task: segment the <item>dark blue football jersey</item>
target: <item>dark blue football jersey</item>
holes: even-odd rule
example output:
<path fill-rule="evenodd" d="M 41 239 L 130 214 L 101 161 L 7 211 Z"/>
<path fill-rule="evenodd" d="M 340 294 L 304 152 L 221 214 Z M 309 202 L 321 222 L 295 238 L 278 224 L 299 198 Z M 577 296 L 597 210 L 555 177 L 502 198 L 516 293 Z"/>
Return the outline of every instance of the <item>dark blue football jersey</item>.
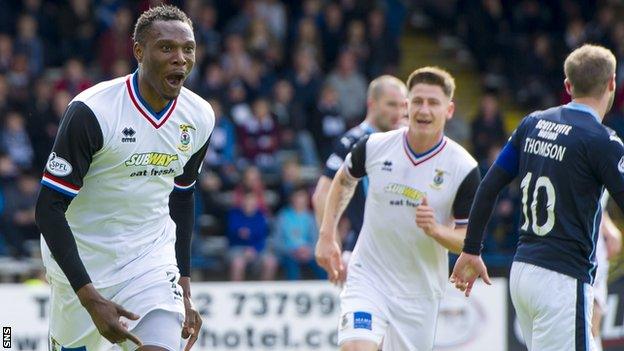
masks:
<path fill-rule="evenodd" d="M 598 116 L 589 106 L 573 102 L 569 104 L 533 113 L 525 117 L 510 139 L 505 148 L 514 152 L 503 152 L 497 161 L 500 166 L 519 177 L 522 197 L 522 218 L 519 243 L 514 260 L 532 264 L 580 279 L 584 282 L 593 284 L 596 269 L 595 254 L 601 215 L 600 199 L 605 187 L 612 195 L 624 191 L 624 146 L 614 132 L 602 125 Z"/>
<path fill-rule="evenodd" d="M 348 131 L 335 143 L 333 153 L 328 157 L 322 174 L 333 179 L 338 170 L 342 165 L 347 155 L 358 140 L 377 131 L 366 122 L 363 122 Z M 344 245 L 343 249 L 351 251 L 354 247 L 358 236 L 362 226 L 364 214 L 364 210 L 366 198 L 366 192 L 368 185 L 368 179 L 366 178 L 359 182 L 352 198 L 348 206 L 345 210 L 345 214 L 351 223 L 351 227 L 356 236 Z"/>

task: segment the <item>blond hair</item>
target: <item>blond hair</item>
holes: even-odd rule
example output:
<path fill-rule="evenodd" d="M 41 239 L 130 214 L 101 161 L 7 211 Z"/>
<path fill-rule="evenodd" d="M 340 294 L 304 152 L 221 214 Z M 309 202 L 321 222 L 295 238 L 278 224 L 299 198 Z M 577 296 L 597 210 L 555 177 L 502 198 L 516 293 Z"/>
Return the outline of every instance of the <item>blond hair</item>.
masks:
<path fill-rule="evenodd" d="M 600 97 L 605 91 L 609 82 L 613 77 L 615 73 L 616 63 L 616 59 L 613 53 L 608 49 L 601 46 L 587 44 L 576 49 L 569 54 L 564 63 L 564 70 L 566 78 L 572 86 L 571 93 L 574 98 L 585 97 Z"/>
<path fill-rule="evenodd" d="M 377 100 L 381 95 L 385 88 L 389 86 L 392 86 L 399 89 L 404 95 L 407 95 L 407 89 L 404 83 L 399 79 L 391 75 L 383 75 L 376 78 L 369 83 L 367 94 L 367 98 L 370 99 Z"/>
<path fill-rule="evenodd" d="M 447 71 L 439 67 L 433 66 L 428 66 L 417 69 L 410 74 L 407 81 L 407 88 L 409 92 L 416 84 L 421 83 L 431 85 L 436 85 L 441 87 L 444 93 L 449 99 L 453 98 L 455 87 L 455 81 L 451 74 Z"/>

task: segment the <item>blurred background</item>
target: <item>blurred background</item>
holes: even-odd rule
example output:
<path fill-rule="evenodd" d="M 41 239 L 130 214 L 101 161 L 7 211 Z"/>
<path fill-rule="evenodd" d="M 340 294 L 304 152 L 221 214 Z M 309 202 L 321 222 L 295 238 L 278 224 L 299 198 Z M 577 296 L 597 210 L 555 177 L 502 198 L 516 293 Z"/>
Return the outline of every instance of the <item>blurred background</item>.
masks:
<path fill-rule="evenodd" d="M 456 78 L 456 115 L 447 125 L 447 135 L 470 150 L 485 173 L 517 124 L 526 112 L 570 101 L 563 87 L 562 61 L 569 51 L 588 41 L 609 47 L 618 56 L 618 86 L 624 86 L 624 5 L 622 1 L 568 0 L 539 1 L 535 0 L 237 0 L 222 1 L 194 0 L 165 1 L 151 0 L 0 0 L 0 282 L 35 284 L 44 280 L 39 251 L 39 234 L 34 221 L 34 208 L 42 172 L 67 103 L 79 92 L 99 82 L 133 72 L 137 66 L 132 54 L 132 27 L 140 12 L 162 3 L 176 4 L 192 18 L 197 44 L 197 63 L 186 85 L 211 103 L 218 119 L 197 185 L 197 218 L 192 247 L 193 281 L 323 279 L 323 275 L 312 261 L 317 231 L 309 199 L 321 170 L 338 137 L 365 118 L 367 82 L 382 74 L 393 74 L 403 80 L 418 66 L 437 65 L 448 69 Z M 502 193 L 488 229 L 484 257 L 491 271 L 499 277 L 507 277 L 517 239 L 520 200 L 516 183 Z M 614 106 L 604 122 L 624 138 L 624 89 L 618 88 Z M 245 243 L 259 258 L 247 266 L 243 250 L 229 250 L 230 245 L 239 245 L 237 234 L 242 230 L 249 233 Z M 624 271 L 622 256 L 612 259 L 610 282 L 619 287 Z M 621 301 L 616 300 L 614 316 L 614 340 L 623 338 Z M 340 227 L 342 238 L 351 237 L 349 220 L 344 219 Z M 613 341 L 613 350 L 624 349 L 624 342 Z M 290 253 L 295 247 L 303 253 L 295 259 Z M 621 224 L 619 209 L 611 214 Z"/>

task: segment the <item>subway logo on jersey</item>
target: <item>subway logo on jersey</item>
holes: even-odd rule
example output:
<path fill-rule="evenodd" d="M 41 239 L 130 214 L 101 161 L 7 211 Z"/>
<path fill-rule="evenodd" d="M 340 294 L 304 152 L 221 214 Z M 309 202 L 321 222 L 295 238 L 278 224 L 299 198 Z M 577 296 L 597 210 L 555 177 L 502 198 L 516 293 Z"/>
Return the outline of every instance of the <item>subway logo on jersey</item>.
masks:
<path fill-rule="evenodd" d="M 418 190 L 405 185 L 394 183 L 392 183 L 387 185 L 384 189 L 387 192 L 396 194 L 401 195 L 411 200 L 420 201 L 426 194 Z"/>
<path fill-rule="evenodd" d="M 125 163 L 126 166 L 159 166 L 166 167 L 170 165 L 174 161 L 178 160 L 178 154 L 170 154 L 154 152 L 145 153 L 133 154 Z"/>

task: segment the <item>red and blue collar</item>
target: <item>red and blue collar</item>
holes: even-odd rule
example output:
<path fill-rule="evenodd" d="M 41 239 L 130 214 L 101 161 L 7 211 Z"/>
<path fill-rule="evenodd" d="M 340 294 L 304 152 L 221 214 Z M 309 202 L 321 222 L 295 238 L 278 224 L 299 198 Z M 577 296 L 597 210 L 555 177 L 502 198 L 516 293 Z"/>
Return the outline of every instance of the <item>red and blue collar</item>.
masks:
<path fill-rule="evenodd" d="M 141 115 L 157 129 L 161 127 L 166 122 L 173 112 L 177 103 L 177 98 L 172 100 L 159 112 L 154 112 L 140 94 L 138 83 L 138 71 L 136 71 L 131 75 L 129 75 L 126 81 L 126 86 L 132 102 Z"/>
<path fill-rule="evenodd" d="M 425 152 L 419 154 L 413 151 L 409 145 L 407 137 L 407 130 L 403 134 L 403 147 L 406 154 L 408 158 L 414 166 L 416 166 L 432 158 L 442 151 L 447 144 L 447 140 L 443 135 L 439 142 L 432 148 Z"/>

